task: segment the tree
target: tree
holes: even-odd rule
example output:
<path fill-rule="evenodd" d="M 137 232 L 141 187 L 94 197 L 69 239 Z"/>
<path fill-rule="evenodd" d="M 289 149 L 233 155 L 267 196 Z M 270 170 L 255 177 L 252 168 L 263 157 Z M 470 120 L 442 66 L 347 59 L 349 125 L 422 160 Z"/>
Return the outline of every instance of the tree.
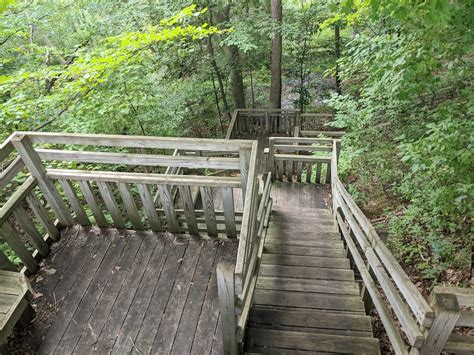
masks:
<path fill-rule="evenodd" d="M 241 59 L 238 47 L 235 45 L 225 45 L 228 63 L 230 68 L 230 75 L 232 95 L 235 108 L 246 108 L 244 87 L 242 71 L 242 66 Z M 222 12 L 222 16 L 221 20 L 225 23 L 229 22 L 231 6 L 231 2 L 224 7 Z"/>
<path fill-rule="evenodd" d="M 281 30 L 282 29 L 278 28 L 274 35 L 272 42 L 271 69 L 271 77 L 270 100 L 270 108 L 281 108 L 282 82 L 282 69 L 282 39 Z M 282 4 L 281 0 L 272 0 L 271 5 L 271 13 L 272 19 L 281 25 L 282 21 Z"/>

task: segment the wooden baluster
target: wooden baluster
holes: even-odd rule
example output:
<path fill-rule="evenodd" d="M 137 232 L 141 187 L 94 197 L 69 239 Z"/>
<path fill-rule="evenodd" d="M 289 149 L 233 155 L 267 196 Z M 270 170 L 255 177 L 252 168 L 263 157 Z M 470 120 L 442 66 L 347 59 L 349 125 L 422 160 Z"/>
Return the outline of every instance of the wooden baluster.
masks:
<path fill-rule="evenodd" d="M 312 173 L 312 166 L 311 162 L 307 162 L 306 167 L 306 181 L 307 183 L 311 183 Z"/>
<path fill-rule="evenodd" d="M 114 227 L 118 229 L 125 229 L 125 224 L 121 212 L 119 208 L 116 200 L 110 188 L 110 185 L 106 182 L 101 181 L 97 181 L 97 185 L 104 200 L 104 202 L 112 217 L 114 223 Z"/>
<path fill-rule="evenodd" d="M 202 202 L 206 223 L 208 236 L 217 237 L 218 233 L 217 228 L 215 212 L 213 197 L 211 188 L 206 186 L 207 187 L 200 187 Z"/>
<path fill-rule="evenodd" d="M 144 226 L 133 196 L 131 192 L 128 184 L 124 183 L 118 183 L 117 186 L 121 196 L 127 212 L 128 216 L 132 223 L 133 228 L 136 230 L 143 230 Z"/>
<path fill-rule="evenodd" d="M 28 201 L 29 206 L 40 221 L 40 222 L 48 233 L 51 240 L 56 241 L 59 239 L 59 230 L 50 219 L 47 211 L 37 196 L 34 192 L 30 192 L 26 197 L 27 203 Z"/>
<path fill-rule="evenodd" d="M 40 234 L 24 209 L 20 206 L 13 211 L 13 215 L 15 219 L 18 223 L 21 228 L 29 238 L 31 242 L 38 251 L 39 254 L 44 257 L 48 255 L 50 251 L 48 244 L 44 240 Z"/>
<path fill-rule="evenodd" d="M 150 226 L 153 231 L 161 231 L 161 228 L 155 206 L 147 185 L 145 184 L 137 184 L 138 190 L 145 210 L 147 215 Z"/>
<path fill-rule="evenodd" d="M 320 162 L 315 163 L 317 164 L 316 171 L 316 176 L 315 183 L 321 183 L 321 177 L 322 163 Z"/>
<path fill-rule="evenodd" d="M 82 225 L 91 225 L 90 221 L 85 212 L 82 205 L 79 200 L 77 195 L 72 186 L 70 181 L 61 179 L 59 181 L 63 189 L 63 190 L 71 205 L 71 206 L 75 213 L 77 221 Z"/>
<path fill-rule="evenodd" d="M 167 185 L 158 185 L 159 194 L 164 211 L 167 220 L 168 226 L 169 231 L 173 233 L 179 233 L 180 229 L 178 221 L 176 217 L 176 214 L 173 202 L 173 198 L 169 188 Z"/>
<path fill-rule="evenodd" d="M 326 176 L 325 183 L 328 184 L 331 182 L 331 164 L 329 163 L 325 164 L 327 165 Z"/>
<path fill-rule="evenodd" d="M 33 257 L 22 242 L 16 230 L 12 227 L 10 223 L 6 222 L 0 226 L 0 235 L 3 239 L 15 253 L 30 273 L 35 273 L 39 268 L 38 263 Z"/>
<path fill-rule="evenodd" d="M 88 205 L 91 210 L 96 222 L 99 227 L 108 227 L 108 223 L 102 211 L 97 202 L 93 192 L 92 192 L 90 184 L 87 181 L 79 180 L 78 181 L 79 186 Z"/>
<path fill-rule="evenodd" d="M 236 237 L 237 235 L 236 229 L 235 212 L 233 192 L 232 188 L 221 188 L 222 192 L 223 204 L 225 220 L 226 230 L 228 237 Z"/>
<path fill-rule="evenodd" d="M 199 235 L 199 232 L 194 209 L 194 204 L 191 192 L 190 186 L 179 185 L 179 188 L 181 204 L 184 211 L 188 232 L 189 234 L 194 235 Z"/>

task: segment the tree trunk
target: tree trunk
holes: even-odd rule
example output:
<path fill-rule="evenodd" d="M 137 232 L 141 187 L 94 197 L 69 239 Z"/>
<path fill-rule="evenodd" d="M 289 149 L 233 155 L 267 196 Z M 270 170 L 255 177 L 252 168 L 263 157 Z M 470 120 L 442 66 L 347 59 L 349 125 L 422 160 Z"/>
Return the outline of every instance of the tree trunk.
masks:
<path fill-rule="evenodd" d="M 334 29 L 335 47 L 335 54 L 336 62 L 335 75 L 336 87 L 336 91 L 340 96 L 342 93 L 341 82 L 339 74 L 339 69 L 337 61 L 339 60 L 340 56 L 340 28 L 339 23 L 335 23 Z"/>
<path fill-rule="evenodd" d="M 275 34 L 272 43 L 271 73 L 270 104 L 271 108 L 281 108 L 281 94 L 282 86 L 281 73 L 282 51 L 282 39 L 281 30 L 279 29 Z M 272 19 L 276 20 L 281 26 L 282 19 L 282 5 L 281 0 L 272 0 L 271 5 L 271 11 Z"/>
<path fill-rule="evenodd" d="M 237 46 L 232 45 L 230 46 L 226 46 L 225 48 L 227 56 L 227 60 L 230 68 L 230 75 L 232 95 L 235 108 L 246 108 L 245 95 L 245 90 L 244 88 L 240 54 Z M 228 22 L 230 18 L 230 3 L 224 7 L 219 23 L 220 22 Z"/>
<path fill-rule="evenodd" d="M 229 107 L 226 96 L 224 83 L 223 82 L 222 76 L 215 58 L 214 47 L 213 48 L 212 36 L 207 36 L 207 46 L 210 62 L 211 65 L 215 73 L 218 84 L 221 97 L 223 103 L 223 107 L 225 112 L 228 116 L 230 122 L 231 116 L 230 107 Z M 209 20 L 211 25 L 213 25 L 212 11 L 209 11 Z"/>

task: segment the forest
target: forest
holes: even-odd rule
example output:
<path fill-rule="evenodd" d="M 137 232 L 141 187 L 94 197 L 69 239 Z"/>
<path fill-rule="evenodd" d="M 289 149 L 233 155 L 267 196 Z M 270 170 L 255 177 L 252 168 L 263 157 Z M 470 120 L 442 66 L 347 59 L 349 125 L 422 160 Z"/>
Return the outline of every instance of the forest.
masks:
<path fill-rule="evenodd" d="M 306 112 L 333 113 L 332 127 L 346 130 L 342 143 L 340 173 L 348 190 L 370 219 L 417 286 L 428 291 L 437 283 L 468 287 L 471 281 L 474 203 L 474 159 L 473 26 L 474 18 L 472 2 L 468 0 L 360 0 L 174 1 L 142 0 L 113 1 L 101 0 L 5 0 L 0 3 L 0 135 L 1 141 L 17 130 L 133 135 L 223 138 L 234 108 L 294 108 Z"/>

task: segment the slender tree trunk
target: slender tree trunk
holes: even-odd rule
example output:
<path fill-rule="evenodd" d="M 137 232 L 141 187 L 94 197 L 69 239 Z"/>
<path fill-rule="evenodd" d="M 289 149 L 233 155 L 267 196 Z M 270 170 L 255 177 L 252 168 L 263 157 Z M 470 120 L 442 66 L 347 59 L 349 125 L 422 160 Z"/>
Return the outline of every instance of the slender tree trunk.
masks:
<path fill-rule="evenodd" d="M 225 92 L 224 85 L 221 74 L 216 61 L 215 58 L 211 35 L 207 39 L 207 45 L 210 61 L 210 63 L 215 73 L 219 88 L 220 93 L 225 111 L 229 118 L 229 121 L 231 118 L 231 114 L 229 106 L 227 100 Z"/>
<path fill-rule="evenodd" d="M 227 56 L 227 60 L 230 68 L 230 72 L 231 88 L 233 100 L 235 108 L 246 108 L 245 95 L 245 90 L 243 82 L 242 68 L 241 63 L 241 59 L 238 47 L 233 45 L 227 46 L 225 48 Z M 230 17 L 230 11 L 231 5 L 229 2 L 224 8 L 222 12 L 220 17 L 219 22 L 224 23 L 229 21 Z"/>
<path fill-rule="evenodd" d="M 270 104 L 271 108 L 281 108 L 281 98 L 282 84 L 281 73 L 282 51 L 282 37 L 280 29 L 275 34 L 272 43 L 271 73 Z M 271 5 L 271 12 L 272 18 L 281 24 L 282 20 L 282 4 L 281 0 L 272 0 Z"/>
<path fill-rule="evenodd" d="M 224 129 L 223 118 L 219 103 L 219 98 L 217 89 L 214 76 L 211 71 L 211 73 L 212 81 L 214 94 L 215 102 L 218 113 L 219 120 L 221 128 L 221 132 L 224 133 Z"/>
<path fill-rule="evenodd" d="M 249 72 L 250 84 L 251 94 L 252 104 L 252 108 L 255 108 L 255 93 L 254 89 L 253 72 L 252 65 L 251 56 L 252 55 L 248 54 L 249 66 Z"/>
<path fill-rule="evenodd" d="M 340 56 L 340 27 L 339 23 L 335 23 L 334 29 L 335 47 L 336 66 L 335 71 L 336 90 L 339 95 L 343 94 L 342 93 L 341 82 L 339 74 L 339 69 L 337 61 L 339 60 Z"/>

